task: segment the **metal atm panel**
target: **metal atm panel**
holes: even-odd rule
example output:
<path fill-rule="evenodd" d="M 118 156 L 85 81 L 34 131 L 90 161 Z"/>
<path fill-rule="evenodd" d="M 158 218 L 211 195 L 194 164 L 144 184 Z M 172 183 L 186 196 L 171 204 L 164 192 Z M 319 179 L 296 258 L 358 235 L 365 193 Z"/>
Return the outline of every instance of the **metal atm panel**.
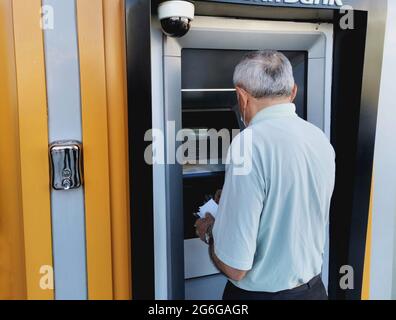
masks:
<path fill-rule="evenodd" d="M 164 123 L 173 122 L 177 131 L 190 126 L 216 126 L 216 119 L 229 119 L 229 124 L 222 123 L 221 127 L 238 127 L 238 121 L 232 108 L 235 98 L 229 75 L 233 70 L 231 66 L 221 72 L 220 77 L 228 74 L 224 83 L 220 81 L 215 69 L 208 70 L 205 75 L 198 63 L 209 63 L 213 56 L 222 55 L 235 62 L 245 51 L 265 49 L 274 49 L 285 52 L 293 62 L 293 55 L 303 61 L 295 65 L 295 72 L 303 74 L 296 79 L 302 89 L 297 101 L 298 111 L 301 116 L 321 128 L 326 134 L 330 136 L 330 112 L 332 49 L 332 26 L 328 24 L 320 24 L 285 22 L 242 20 L 223 18 L 197 17 L 190 32 L 185 37 L 178 39 L 164 37 L 163 55 L 164 99 Z M 226 281 L 212 265 L 207 252 L 207 246 L 193 236 L 191 226 L 193 218 L 190 214 L 195 201 L 199 202 L 200 192 L 202 197 L 209 196 L 221 185 L 224 178 L 224 169 L 220 167 L 206 167 L 193 171 L 179 164 L 165 165 L 165 167 L 166 219 L 167 223 L 166 232 L 167 250 L 166 261 L 157 259 L 156 264 L 166 265 L 168 275 L 172 273 L 171 284 L 168 279 L 168 290 L 174 295 L 175 290 L 189 299 L 201 299 L 208 298 L 207 293 Z M 191 79 L 183 77 L 183 70 L 188 74 L 194 73 L 190 68 L 197 68 L 196 72 L 197 78 Z M 168 147 L 175 143 L 171 135 L 167 135 L 165 143 L 167 151 L 172 149 Z M 211 119 L 214 123 L 200 124 L 200 119 Z M 326 284 L 327 268 L 327 261 L 323 271 Z M 222 298 L 220 291 L 210 298 Z M 211 189 L 206 195 L 205 188 L 209 183 Z M 186 279 L 184 289 L 180 284 Z M 189 59 L 197 62 L 188 64 Z M 206 113 L 213 116 L 201 116 Z M 174 156 L 166 152 L 168 157 Z M 158 230 L 163 227 L 157 225 Z"/>

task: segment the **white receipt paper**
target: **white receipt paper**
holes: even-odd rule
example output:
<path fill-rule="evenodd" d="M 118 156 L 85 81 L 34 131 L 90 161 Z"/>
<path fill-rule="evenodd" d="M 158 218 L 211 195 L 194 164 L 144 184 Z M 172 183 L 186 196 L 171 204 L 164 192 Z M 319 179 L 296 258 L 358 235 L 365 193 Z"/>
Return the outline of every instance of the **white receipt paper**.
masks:
<path fill-rule="evenodd" d="M 206 214 L 206 213 L 210 213 L 215 219 L 216 217 L 216 216 L 218 208 L 218 204 L 212 199 L 199 208 L 199 210 L 198 214 L 200 218 L 205 218 Z"/>

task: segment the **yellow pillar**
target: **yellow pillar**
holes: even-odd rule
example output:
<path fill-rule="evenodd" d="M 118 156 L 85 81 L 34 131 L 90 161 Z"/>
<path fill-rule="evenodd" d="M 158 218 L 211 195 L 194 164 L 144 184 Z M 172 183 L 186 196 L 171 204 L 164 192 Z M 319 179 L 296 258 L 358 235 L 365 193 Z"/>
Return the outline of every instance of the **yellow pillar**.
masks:
<path fill-rule="evenodd" d="M 44 60 L 43 37 L 43 31 L 40 26 L 41 0 L 13 0 L 13 16 L 18 105 L 19 123 L 20 167 L 21 176 L 24 237 L 27 295 L 27 299 L 53 299 L 54 295 L 52 270 L 53 266 L 50 203 L 48 145 L 48 135 L 45 66 Z"/>
<path fill-rule="evenodd" d="M 106 79 L 105 54 L 103 14 L 102 0 L 77 0 L 77 17 L 79 48 L 82 120 L 82 125 L 84 152 L 85 198 L 86 233 L 88 292 L 88 299 L 113 299 L 112 268 L 111 229 L 109 157 Z"/>
<path fill-rule="evenodd" d="M 126 53 L 125 30 L 125 9 L 123 0 L 104 0 L 105 51 L 106 61 L 108 115 L 110 176 L 110 181 L 112 237 L 113 279 L 114 299 L 131 299 L 131 268 L 130 255 L 131 251 L 130 240 L 129 187 L 128 134 L 128 129 L 126 75 Z"/>
<path fill-rule="evenodd" d="M 16 83 L 16 76 L 12 10 L 12 0 L 0 0 L 0 84 L 0 190 L 0 300 L 11 299 L 26 299 L 26 286 L 23 229 L 21 182 L 20 169 L 17 90 Z"/>

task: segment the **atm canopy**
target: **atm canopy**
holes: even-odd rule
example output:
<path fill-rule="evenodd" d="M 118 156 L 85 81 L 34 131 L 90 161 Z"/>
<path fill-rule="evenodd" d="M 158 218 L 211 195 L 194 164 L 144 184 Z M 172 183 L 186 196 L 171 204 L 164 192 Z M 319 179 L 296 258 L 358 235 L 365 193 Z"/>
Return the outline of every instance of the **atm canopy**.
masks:
<path fill-rule="evenodd" d="M 332 22 L 334 18 L 335 13 L 348 8 L 344 5 L 349 5 L 350 0 L 196 0 L 194 2 L 196 11 L 196 15 L 232 17 L 242 17 L 262 19 L 298 21 L 323 22 Z M 151 0 L 151 9 L 154 14 L 157 12 L 158 5 L 162 0 Z"/>
<path fill-rule="evenodd" d="M 344 5 L 343 0 L 201 0 L 204 2 L 217 2 L 238 4 L 251 5 L 275 6 L 280 7 L 295 7 L 300 8 L 333 9 L 339 9 Z"/>

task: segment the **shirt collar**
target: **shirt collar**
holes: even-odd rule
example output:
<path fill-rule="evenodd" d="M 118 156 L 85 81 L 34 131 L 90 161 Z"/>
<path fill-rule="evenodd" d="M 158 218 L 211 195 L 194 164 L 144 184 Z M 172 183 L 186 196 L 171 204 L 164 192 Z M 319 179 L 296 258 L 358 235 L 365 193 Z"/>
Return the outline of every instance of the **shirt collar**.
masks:
<path fill-rule="evenodd" d="M 295 104 L 291 103 L 287 103 L 285 104 L 279 104 L 264 108 L 264 109 L 257 113 L 251 121 L 250 124 L 254 124 L 262 120 L 278 118 L 295 116 L 296 114 L 296 108 Z"/>

